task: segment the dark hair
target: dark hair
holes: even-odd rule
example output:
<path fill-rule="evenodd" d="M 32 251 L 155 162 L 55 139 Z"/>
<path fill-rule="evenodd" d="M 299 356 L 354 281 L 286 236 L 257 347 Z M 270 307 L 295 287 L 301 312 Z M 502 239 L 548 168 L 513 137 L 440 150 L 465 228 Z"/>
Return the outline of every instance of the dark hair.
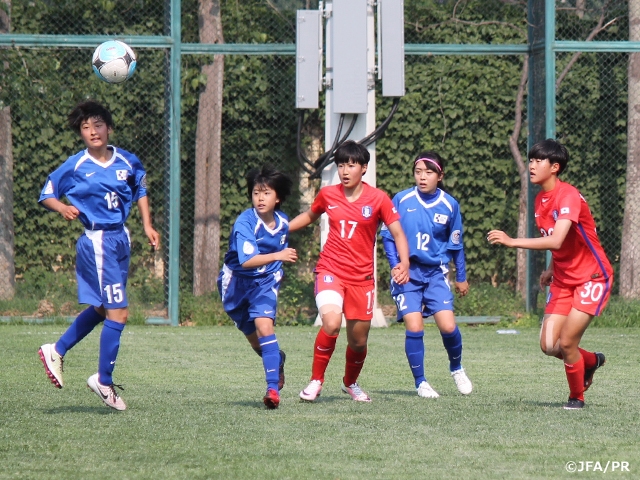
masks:
<path fill-rule="evenodd" d="M 348 140 L 335 150 L 334 157 L 334 161 L 336 165 L 352 162 L 362 165 L 368 165 L 370 158 L 370 153 L 364 145 L 359 144 L 352 140 Z"/>
<path fill-rule="evenodd" d="M 437 153 L 433 151 L 423 151 L 415 157 L 412 168 L 412 172 L 415 172 L 415 168 L 418 161 L 423 161 L 428 169 L 436 172 L 440 174 L 444 174 L 445 170 L 445 160 Z M 440 180 L 437 185 L 440 189 L 444 190 L 444 186 L 442 180 Z"/>
<path fill-rule="evenodd" d="M 268 164 L 259 169 L 255 168 L 249 171 L 246 176 L 248 196 L 251 201 L 255 185 L 264 185 L 274 190 L 276 192 L 280 205 L 291 193 L 293 183 L 291 179 L 285 174 L 277 170 Z"/>
<path fill-rule="evenodd" d="M 566 168 L 569 161 L 569 153 L 565 146 L 559 142 L 553 139 L 546 139 L 535 144 L 528 153 L 528 159 L 548 159 L 551 164 L 555 163 L 559 164 L 558 175 L 562 173 Z"/>
<path fill-rule="evenodd" d="M 105 122 L 108 128 L 113 128 L 114 126 L 113 120 L 110 112 L 105 107 L 93 100 L 88 100 L 78 104 L 69 114 L 67 118 L 69 127 L 77 133 L 79 134 L 83 123 L 92 118 L 98 118 Z"/>

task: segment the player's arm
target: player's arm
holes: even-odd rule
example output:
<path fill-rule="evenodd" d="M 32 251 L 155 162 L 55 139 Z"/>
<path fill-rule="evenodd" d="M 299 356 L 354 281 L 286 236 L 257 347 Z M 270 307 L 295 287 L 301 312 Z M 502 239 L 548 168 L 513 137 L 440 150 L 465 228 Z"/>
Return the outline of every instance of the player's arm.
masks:
<path fill-rule="evenodd" d="M 502 231 L 495 230 L 490 231 L 487 236 L 487 240 L 492 244 L 501 244 L 511 248 L 519 248 L 535 250 L 556 250 L 560 249 L 572 225 L 572 221 L 568 219 L 558 219 L 555 224 L 551 235 L 535 238 L 512 238 Z"/>
<path fill-rule="evenodd" d="M 553 278 L 554 268 L 553 259 L 552 259 L 547 269 L 541 273 L 539 283 L 540 281 L 540 287 L 543 289 L 551 284 Z"/>
<path fill-rule="evenodd" d="M 243 263 L 241 267 L 249 269 L 258 268 L 276 261 L 279 261 L 292 263 L 296 261 L 298 257 L 295 249 L 287 247 L 287 248 L 277 252 L 266 254 L 258 254 L 252 257 Z"/>
<path fill-rule="evenodd" d="M 139 198 L 137 202 L 138 208 L 141 215 L 143 227 L 146 235 L 149 241 L 149 245 L 151 245 L 154 250 L 158 250 L 160 245 L 160 236 L 158 232 L 153 228 L 151 218 L 149 204 L 147 195 Z"/>
<path fill-rule="evenodd" d="M 455 289 L 461 296 L 465 296 L 468 292 L 469 288 L 468 282 L 466 278 L 466 264 L 464 252 L 463 248 L 460 249 L 452 250 L 451 249 L 453 262 L 456 267 L 456 272 Z"/>
<path fill-rule="evenodd" d="M 296 216 L 294 219 L 289 221 L 289 232 L 299 230 L 317 221 L 320 215 L 315 213 L 310 209 Z"/>
<path fill-rule="evenodd" d="M 397 220 L 386 226 L 393 237 L 400 263 L 393 267 L 391 273 L 394 281 L 400 285 L 407 283 L 409 280 L 409 248 L 407 240 L 399 220 Z"/>
<path fill-rule="evenodd" d="M 67 221 L 71 221 L 77 218 L 80 212 L 76 207 L 72 205 L 68 205 L 53 197 L 44 199 L 40 203 L 46 208 L 50 210 L 61 214 Z"/>

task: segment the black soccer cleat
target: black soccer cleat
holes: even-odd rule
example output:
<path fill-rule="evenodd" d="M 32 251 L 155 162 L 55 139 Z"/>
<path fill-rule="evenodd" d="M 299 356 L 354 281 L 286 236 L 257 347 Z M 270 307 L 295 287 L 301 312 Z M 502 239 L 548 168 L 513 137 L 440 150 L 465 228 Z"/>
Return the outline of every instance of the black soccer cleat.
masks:
<path fill-rule="evenodd" d="M 278 389 L 279 391 L 284 387 L 285 383 L 285 377 L 284 366 L 286 359 L 286 355 L 284 351 L 280 350 L 279 353 L 280 353 L 280 357 L 279 374 Z"/>
<path fill-rule="evenodd" d="M 599 352 L 594 352 L 597 358 L 597 362 L 595 367 L 590 369 L 585 369 L 584 380 L 584 391 L 587 391 L 591 385 L 593 381 L 593 376 L 596 370 L 605 364 L 606 359 L 604 354 Z"/>
<path fill-rule="evenodd" d="M 576 410 L 581 409 L 585 406 L 585 402 L 577 399 L 575 398 L 569 398 L 568 401 L 563 407 L 566 410 Z"/>

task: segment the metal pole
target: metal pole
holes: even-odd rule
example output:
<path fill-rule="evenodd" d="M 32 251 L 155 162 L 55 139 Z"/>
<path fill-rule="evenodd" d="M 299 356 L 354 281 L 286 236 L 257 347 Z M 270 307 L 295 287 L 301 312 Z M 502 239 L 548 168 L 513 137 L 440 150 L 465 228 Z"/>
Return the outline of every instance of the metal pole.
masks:
<path fill-rule="evenodd" d="M 170 169 L 169 192 L 169 240 L 168 285 L 168 316 L 172 326 L 179 326 L 179 272 L 180 264 L 179 260 L 180 232 L 180 131 L 181 109 L 181 0 L 171 0 L 171 32 L 172 44 L 170 48 L 170 118 Z"/>

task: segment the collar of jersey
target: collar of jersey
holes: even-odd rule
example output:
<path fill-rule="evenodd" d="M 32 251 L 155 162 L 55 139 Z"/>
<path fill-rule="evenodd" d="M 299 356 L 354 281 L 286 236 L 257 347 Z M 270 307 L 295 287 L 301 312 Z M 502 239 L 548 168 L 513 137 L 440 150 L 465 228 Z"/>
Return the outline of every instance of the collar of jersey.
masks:
<path fill-rule="evenodd" d="M 262 225 L 268 233 L 272 235 L 276 233 L 281 230 L 283 226 L 286 221 L 278 212 L 274 210 L 274 216 L 277 221 L 277 226 L 273 229 L 269 228 L 262 220 L 257 213 L 254 207 L 253 212 L 257 220 L 256 230 L 259 225 Z"/>

